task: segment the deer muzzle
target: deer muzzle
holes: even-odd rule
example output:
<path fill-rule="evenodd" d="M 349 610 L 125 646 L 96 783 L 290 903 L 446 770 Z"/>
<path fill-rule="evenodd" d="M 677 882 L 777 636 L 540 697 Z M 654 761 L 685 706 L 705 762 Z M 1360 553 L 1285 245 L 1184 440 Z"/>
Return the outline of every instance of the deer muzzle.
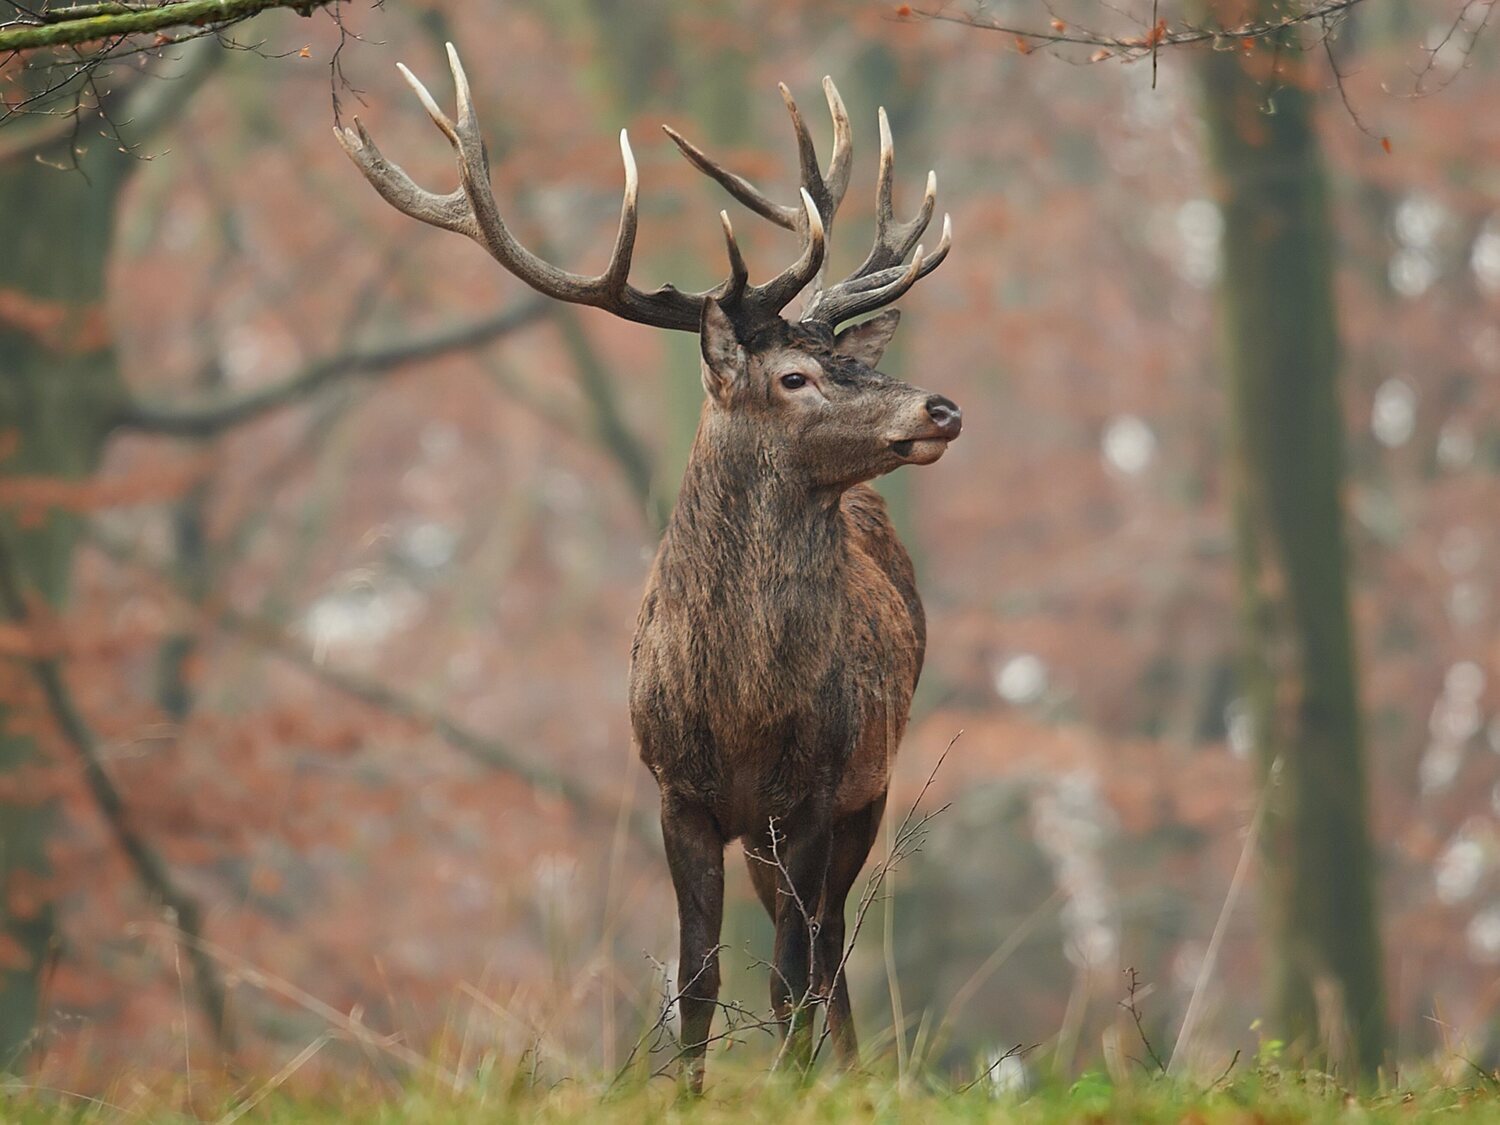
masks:
<path fill-rule="evenodd" d="M 923 405 L 925 426 L 918 432 L 890 442 L 890 449 L 903 463 L 923 465 L 930 464 L 941 458 L 949 442 L 958 436 L 962 428 L 962 411 L 952 400 L 940 395 L 930 395 Z"/>

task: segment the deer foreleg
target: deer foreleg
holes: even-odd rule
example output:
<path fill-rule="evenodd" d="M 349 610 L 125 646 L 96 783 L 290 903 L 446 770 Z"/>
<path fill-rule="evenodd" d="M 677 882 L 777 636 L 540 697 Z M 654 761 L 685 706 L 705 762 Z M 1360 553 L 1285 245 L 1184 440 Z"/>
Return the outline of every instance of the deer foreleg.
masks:
<path fill-rule="evenodd" d="M 677 993 L 681 1022 L 682 1080 L 694 1094 L 702 1091 L 704 1058 L 720 987 L 719 951 L 723 898 L 723 840 L 712 817 L 700 807 L 679 807 L 664 798 L 662 820 L 665 849 L 677 900 L 680 931 L 680 942 Z"/>

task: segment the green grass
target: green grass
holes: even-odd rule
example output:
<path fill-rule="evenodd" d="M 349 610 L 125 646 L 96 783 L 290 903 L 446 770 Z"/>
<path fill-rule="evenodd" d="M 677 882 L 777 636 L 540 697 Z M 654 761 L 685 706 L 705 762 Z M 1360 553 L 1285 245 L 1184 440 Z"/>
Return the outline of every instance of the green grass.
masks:
<path fill-rule="evenodd" d="M 97 1102 L 54 1091 L 31 1090 L 15 1084 L 0 1089 L 0 1120 L 9 1125 L 52 1125 L 56 1123 L 220 1121 L 268 1122 L 277 1125 L 332 1125 L 349 1121 L 377 1125 L 451 1125 L 492 1122 L 530 1122 L 587 1125 L 650 1121 L 792 1125 L 843 1122 L 1156 1122 L 1192 1125 L 1294 1122 L 1406 1122 L 1434 1117 L 1447 1121 L 1500 1123 L 1500 1081 L 1474 1071 L 1470 1083 L 1415 1082 L 1382 1092 L 1355 1096 L 1324 1075 L 1265 1069 L 1210 1086 L 1143 1076 L 1121 1086 L 1096 1073 L 1067 1084 L 1046 1085 L 1027 1094 L 995 1094 L 981 1087 L 959 1090 L 928 1082 L 899 1084 L 889 1078 L 828 1076 L 801 1087 L 784 1077 L 719 1065 L 710 1071 L 709 1089 L 701 1099 L 684 1099 L 666 1078 L 606 1092 L 603 1084 L 568 1081 L 546 1086 L 518 1075 L 501 1082 L 483 1082 L 461 1092 L 417 1086 L 395 1091 L 373 1087 L 367 1078 L 352 1078 L 349 1086 L 319 1095 L 291 1095 L 280 1089 L 250 1086 L 251 1105 L 245 1097 L 190 1106 L 181 1091 L 107 1095 Z"/>

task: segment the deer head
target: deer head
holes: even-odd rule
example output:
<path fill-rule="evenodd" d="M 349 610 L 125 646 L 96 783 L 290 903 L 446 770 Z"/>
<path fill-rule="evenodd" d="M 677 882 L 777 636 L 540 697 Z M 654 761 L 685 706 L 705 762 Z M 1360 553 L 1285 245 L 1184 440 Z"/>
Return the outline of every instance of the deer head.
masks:
<path fill-rule="evenodd" d="M 744 337 L 712 297 L 705 304 L 701 334 L 703 380 L 708 396 L 704 425 L 711 435 L 740 433 L 739 442 L 760 449 L 782 474 L 818 488 L 843 489 L 908 464 L 929 464 L 937 460 L 961 430 L 961 411 L 949 399 L 923 391 L 875 370 L 900 318 L 893 308 L 835 334 L 821 322 L 775 320 Z"/>
<path fill-rule="evenodd" d="M 863 263 L 844 280 L 827 285 L 822 274 L 829 234 L 850 179 L 852 148 L 848 114 L 831 79 L 822 81 L 835 132 L 828 170 L 822 171 L 811 136 L 787 87 L 779 87 L 796 133 L 801 179 L 797 204 L 776 203 L 746 180 L 722 167 L 668 126 L 663 129 L 689 160 L 753 213 L 797 234 L 802 248 L 796 261 L 764 284 L 752 285 L 727 212 L 720 212 L 729 266 L 728 278 L 711 290 L 689 294 L 669 285 L 643 292 L 628 282 L 638 226 L 638 175 L 627 133 L 619 134 L 626 182 L 620 221 L 609 263 L 598 276 L 576 275 L 544 261 L 518 242 L 501 217 L 490 184 L 488 160 L 466 75 L 451 43 L 446 47 L 456 91 L 457 121 L 450 120 L 421 82 L 403 65 L 399 69 L 456 153 L 460 185 L 445 196 L 419 188 L 400 167 L 384 158 L 360 122 L 334 129 L 341 146 L 384 199 L 406 215 L 471 237 L 513 274 L 547 297 L 600 308 L 637 323 L 700 333 L 708 426 L 756 429 L 759 445 L 818 485 L 845 487 L 903 465 L 935 462 L 962 427 L 960 412 L 950 400 L 911 387 L 874 370 L 900 319 L 895 309 L 840 331 L 840 325 L 893 303 L 945 259 L 951 244 L 951 220 L 945 214 L 941 238 L 930 254 L 919 242 L 935 211 L 936 178 L 930 171 L 920 211 L 906 223 L 896 221 L 892 205 L 894 158 L 888 120 L 881 108 L 875 239 Z M 811 285 L 812 290 L 797 322 L 782 317 L 786 305 Z"/>

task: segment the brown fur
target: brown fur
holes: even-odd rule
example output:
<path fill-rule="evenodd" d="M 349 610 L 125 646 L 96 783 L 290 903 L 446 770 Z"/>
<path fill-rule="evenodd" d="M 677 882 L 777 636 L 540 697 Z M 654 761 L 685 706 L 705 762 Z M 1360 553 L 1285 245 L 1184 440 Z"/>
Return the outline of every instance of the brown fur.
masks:
<path fill-rule="evenodd" d="M 890 524 L 883 501 L 864 481 L 905 463 L 934 461 L 959 427 L 956 407 L 873 370 L 897 320 L 893 311 L 835 337 L 825 329 L 776 321 L 752 333 L 734 330 L 715 307 L 704 316 L 704 381 L 709 393 L 676 506 L 649 579 L 632 650 L 630 708 L 639 751 L 661 789 L 663 826 L 683 926 L 679 984 L 692 1081 L 701 1081 L 701 1056 L 717 994 L 717 941 L 722 902 L 722 852 L 727 841 L 743 839 L 755 886 L 778 929 L 772 1002 L 787 1021 L 809 993 L 828 1000 L 830 1028 L 841 1057 L 853 1059 L 855 1042 L 839 965 L 845 898 L 873 842 L 894 758 L 924 659 L 925 621 L 910 560 Z M 780 380 L 800 374 L 808 385 L 789 391 Z M 814 943 L 803 910 L 818 920 Z"/>

